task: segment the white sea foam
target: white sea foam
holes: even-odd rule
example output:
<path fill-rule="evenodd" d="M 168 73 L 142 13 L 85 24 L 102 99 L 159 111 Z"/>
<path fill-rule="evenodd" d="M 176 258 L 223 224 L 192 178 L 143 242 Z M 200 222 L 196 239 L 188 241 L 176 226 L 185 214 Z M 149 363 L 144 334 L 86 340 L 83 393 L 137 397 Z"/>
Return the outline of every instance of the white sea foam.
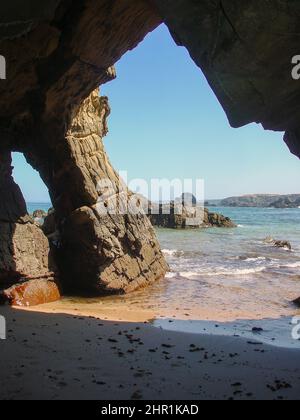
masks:
<path fill-rule="evenodd" d="M 214 272 L 207 273 L 206 275 L 209 276 L 218 276 L 222 275 L 231 276 L 240 276 L 258 273 L 263 271 L 266 270 L 267 267 L 263 266 L 259 267 L 251 268 L 240 269 L 230 270 L 231 269 L 225 270 L 227 269 Z"/>
<path fill-rule="evenodd" d="M 261 272 L 262 272 L 268 267 L 262 266 L 264 267 L 258 267 L 252 268 L 231 270 L 229 269 L 222 269 L 218 271 L 187 271 L 168 273 L 166 277 L 170 279 L 177 277 L 187 278 L 190 279 L 196 277 L 203 277 L 226 276 L 241 276 L 253 274 Z"/>
<path fill-rule="evenodd" d="M 162 253 L 165 255 L 169 256 L 173 256 L 177 254 L 178 252 L 177 250 L 173 250 L 166 249 L 162 250 Z"/>
<path fill-rule="evenodd" d="M 262 257 L 254 257 L 250 258 L 250 257 L 245 259 L 245 262 L 251 262 L 262 261 L 266 261 L 266 257 L 260 256 Z"/>
<path fill-rule="evenodd" d="M 168 272 L 170 273 L 167 273 L 165 277 L 168 279 L 170 279 L 174 278 L 178 276 L 178 273 L 172 272 Z"/>
<path fill-rule="evenodd" d="M 277 264 L 277 268 L 300 268 L 300 260 L 299 262 L 291 263 L 284 264 L 278 265 Z"/>

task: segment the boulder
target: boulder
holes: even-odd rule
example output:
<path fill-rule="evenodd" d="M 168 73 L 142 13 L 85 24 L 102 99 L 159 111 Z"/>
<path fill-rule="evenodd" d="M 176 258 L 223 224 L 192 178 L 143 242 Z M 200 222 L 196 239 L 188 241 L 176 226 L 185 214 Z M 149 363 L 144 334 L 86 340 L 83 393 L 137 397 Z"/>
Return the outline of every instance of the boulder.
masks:
<path fill-rule="evenodd" d="M 180 204 L 179 200 L 174 200 L 176 201 L 169 204 L 162 204 L 158 205 L 151 203 L 152 213 L 149 217 L 153 225 L 164 228 L 183 229 L 191 229 L 216 227 L 221 228 L 234 228 L 238 226 L 229 218 L 217 213 L 211 213 L 206 209 L 196 204 L 188 206 Z"/>
<path fill-rule="evenodd" d="M 45 279 L 36 279 L 16 284 L 0 293 L 0 302 L 4 303 L 6 302 L 14 306 L 20 306 L 25 307 L 34 306 L 47 303 L 54 302 L 60 299 L 60 292 L 58 286 L 54 281 Z"/>
<path fill-rule="evenodd" d="M 212 213 L 207 210 L 209 209 L 205 209 L 204 218 L 204 225 L 207 227 L 231 228 L 236 228 L 237 226 L 230 218 L 218 213 Z"/>

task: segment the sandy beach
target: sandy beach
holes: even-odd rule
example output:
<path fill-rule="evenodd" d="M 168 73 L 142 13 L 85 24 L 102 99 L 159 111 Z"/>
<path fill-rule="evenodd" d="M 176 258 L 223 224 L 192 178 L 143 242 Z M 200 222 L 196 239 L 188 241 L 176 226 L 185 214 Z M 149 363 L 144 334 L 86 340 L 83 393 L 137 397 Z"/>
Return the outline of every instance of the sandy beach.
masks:
<path fill-rule="evenodd" d="M 1 313 L 7 320 L 7 340 L 0 341 L 1 351 L 0 369 L 1 373 L 0 398 L 12 400 L 48 399 L 89 400 L 131 400 L 148 399 L 157 400 L 170 399 L 174 400 L 237 399 L 299 399 L 300 381 L 299 350 L 279 348 L 261 343 L 257 340 L 252 341 L 238 337 L 227 337 L 166 331 L 155 327 L 148 322 L 120 322 L 103 320 L 92 317 L 58 314 L 48 314 L 31 311 L 22 311 L 2 306 Z"/>

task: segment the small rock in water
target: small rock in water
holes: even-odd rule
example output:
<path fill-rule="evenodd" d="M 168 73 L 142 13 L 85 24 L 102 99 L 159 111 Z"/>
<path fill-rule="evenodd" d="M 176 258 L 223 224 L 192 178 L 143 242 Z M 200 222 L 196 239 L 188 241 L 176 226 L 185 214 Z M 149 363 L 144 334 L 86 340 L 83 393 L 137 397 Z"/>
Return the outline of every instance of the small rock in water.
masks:
<path fill-rule="evenodd" d="M 264 243 L 269 244 L 273 246 L 278 248 L 282 248 L 287 249 L 291 251 L 292 250 L 292 246 L 290 242 L 285 240 L 276 240 L 271 237 L 269 237 L 264 240 Z"/>

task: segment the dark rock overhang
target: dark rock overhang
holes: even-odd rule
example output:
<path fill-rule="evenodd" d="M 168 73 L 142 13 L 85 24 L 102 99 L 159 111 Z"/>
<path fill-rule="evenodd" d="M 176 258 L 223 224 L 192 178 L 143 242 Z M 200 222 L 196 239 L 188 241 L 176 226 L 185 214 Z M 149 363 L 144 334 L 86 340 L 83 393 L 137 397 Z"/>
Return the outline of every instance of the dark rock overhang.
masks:
<path fill-rule="evenodd" d="M 20 120 L 35 118 L 36 114 L 48 118 L 66 113 L 71 104 L 80 103 L 94 88 L 115 76 L 110 68 L 127 51 L 134 48 L 145 36 L 163 21 L 167 24 L 176 42 L 188 49 L 194 61 L 203 71 L 225 111 L 232 126 L 237 127 L 253 122 L 260 123 L 267 129 L 286 132 L 285 140 L 293 153 L 300 155 L 300 148 L 298 131 L 300 112 L 299 105 L 300 84 L 291 77 L 291 57 L 300 53 L 299 38 L 300 5 L 299 1 L 235 0 L 124 0 L 120 1 L 106 0 L 48 0 L 48 2 L 12 0 L 0 5 L 0 53 L 7 58 L 7 80 L 0 84 L 0 127 L 7 134 L 9 129 L 20 124 Z"/>

